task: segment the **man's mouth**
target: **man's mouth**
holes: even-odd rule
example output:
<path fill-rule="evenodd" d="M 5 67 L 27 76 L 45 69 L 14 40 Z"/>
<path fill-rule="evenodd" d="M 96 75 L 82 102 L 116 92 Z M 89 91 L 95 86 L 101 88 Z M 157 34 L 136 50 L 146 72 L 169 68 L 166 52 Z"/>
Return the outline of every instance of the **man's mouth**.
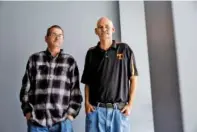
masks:
<path fill-rule="evenodd" d="M 108 35 L 108 33 L 102 33 L 102 35 Z"/>

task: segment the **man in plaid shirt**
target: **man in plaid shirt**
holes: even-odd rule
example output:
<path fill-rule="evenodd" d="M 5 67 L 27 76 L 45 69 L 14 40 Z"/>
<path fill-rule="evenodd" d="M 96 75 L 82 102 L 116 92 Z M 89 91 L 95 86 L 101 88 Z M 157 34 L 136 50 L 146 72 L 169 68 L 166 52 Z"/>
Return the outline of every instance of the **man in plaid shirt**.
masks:
<path fill-rule="evenodd" d="M 71 55 L 63 53 L 63 50 L 60 48 L 62 44 L 64 39 L 64 35 L 63 31 L 61 27 L 57 25 L 52 25 L 47 31 L 45 38 L 45 40 L 48 46 L 46 51 L 42 51 L 34 54 L 30 56 L 26 66 L 26 70 L 22 82 L 22 86 L 20 94 L 21 107 L 26 118 L 28 123 L 28 132 L 72 132 L 73 130 L 71 121 L 77 116 L 79 112 L 81 107 L 82 97 L 79 85 L 79 73 L 76 61 L 74 59 Z"/>

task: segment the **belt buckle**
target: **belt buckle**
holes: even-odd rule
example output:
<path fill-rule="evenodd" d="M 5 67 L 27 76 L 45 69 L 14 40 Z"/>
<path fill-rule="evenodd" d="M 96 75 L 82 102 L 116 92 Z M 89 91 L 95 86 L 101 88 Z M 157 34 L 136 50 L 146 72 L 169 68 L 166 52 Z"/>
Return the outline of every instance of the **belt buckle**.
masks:
<path fill-rule="evenodd" d="M 106 103 L 106 107 L 109 108 L 113 108 L 114 107 L 112 103 Z"/>

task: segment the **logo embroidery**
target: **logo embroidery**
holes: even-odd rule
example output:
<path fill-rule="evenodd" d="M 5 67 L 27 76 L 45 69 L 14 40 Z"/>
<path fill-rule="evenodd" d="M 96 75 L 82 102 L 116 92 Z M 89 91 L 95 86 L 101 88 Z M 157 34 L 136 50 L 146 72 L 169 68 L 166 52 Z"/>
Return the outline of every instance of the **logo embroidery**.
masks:
<path fill-rule="evenodd" d="M 122 60 L 123 58 L 123 54 L 119 53 L 117 53 L 117 59 Z"/>

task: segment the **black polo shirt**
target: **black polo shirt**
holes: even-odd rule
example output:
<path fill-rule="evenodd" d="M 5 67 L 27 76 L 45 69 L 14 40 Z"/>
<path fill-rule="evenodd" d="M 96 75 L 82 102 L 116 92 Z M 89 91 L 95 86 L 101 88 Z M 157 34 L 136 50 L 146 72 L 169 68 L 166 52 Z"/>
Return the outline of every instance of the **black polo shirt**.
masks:
<path fill-rule="evenodd" d="M 90 90 L 89 100 L 92 105 L 96 104 L 98 102 L 108 103 L 123 102 L 128 102 L 129 96 L 129 88 L 130 88 L 129 84 L 130 80 L 129 80 L 131 76 L 137 76 L 138 74 L 135 61 L 134 54 L 130 47 L 127 44 L 123 43 L 116 43 L 113 39 L 113 42 L 110 48 L 106 51 L 100 48 L 99 43 L 94 47 L 89 49 L 86 55 L 85 64 L 81 82 L 88 85 Z"/>

